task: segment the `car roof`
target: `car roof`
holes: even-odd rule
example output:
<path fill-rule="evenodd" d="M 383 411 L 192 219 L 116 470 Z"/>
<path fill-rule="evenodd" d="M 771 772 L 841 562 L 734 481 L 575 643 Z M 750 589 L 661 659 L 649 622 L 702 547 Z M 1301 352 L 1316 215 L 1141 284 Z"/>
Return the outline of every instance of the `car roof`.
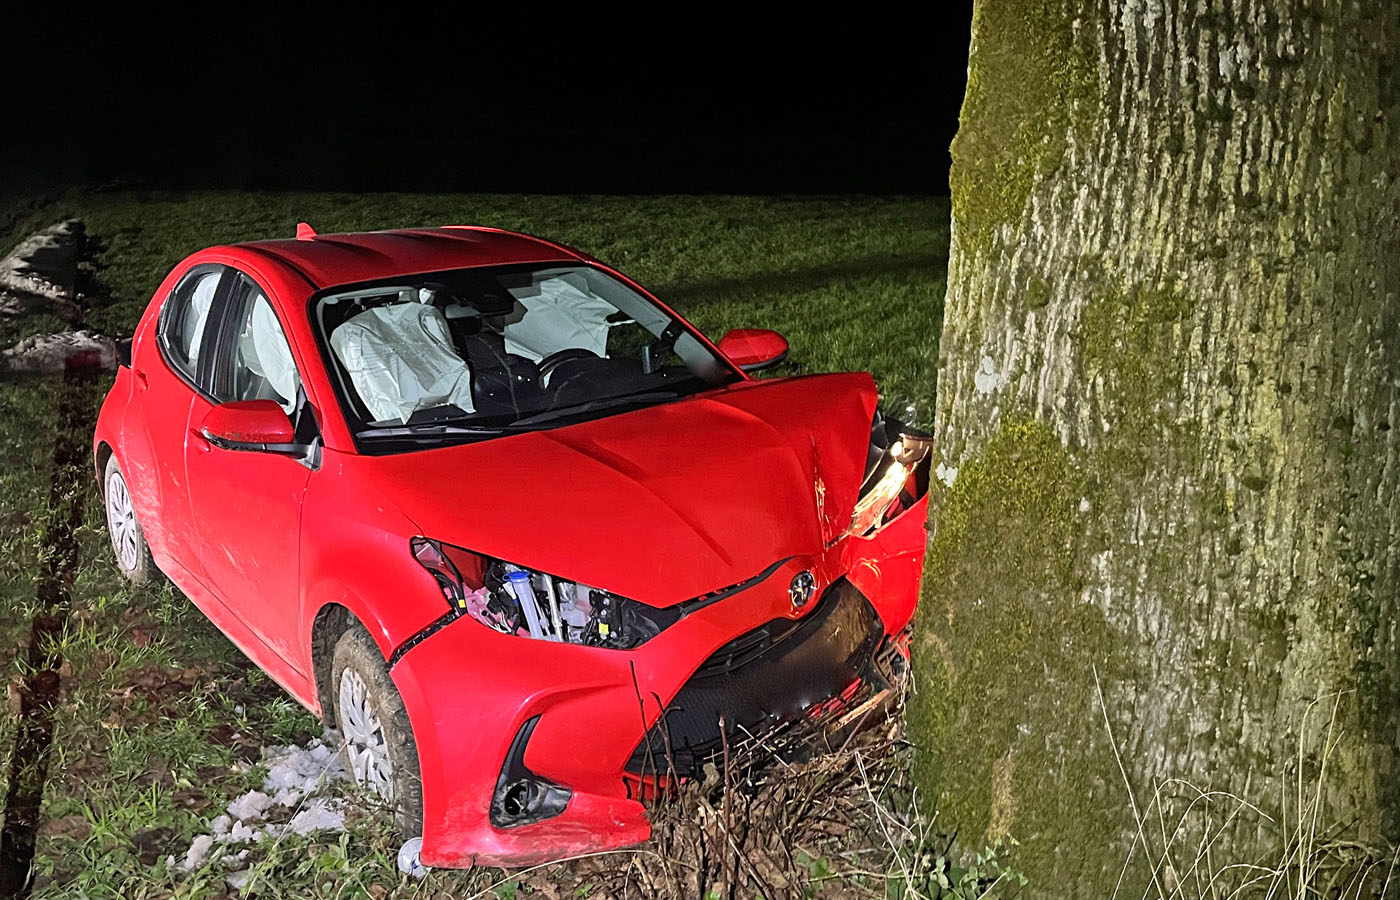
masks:
<path fill-rule="evenodd" d="M 532 262 L 579 261 L 585 257 L 561 245 L 525 234 L 475 226 L 447 226 L 435 228 L 410 229 L 320 235 L 305 229 L 305 237 L 247 242 L 232 247 L 271 257 L 297 271 L 318 290 L 334 286 L 391 278 L 403 275 L 487 265 L 501 265 Z"/>

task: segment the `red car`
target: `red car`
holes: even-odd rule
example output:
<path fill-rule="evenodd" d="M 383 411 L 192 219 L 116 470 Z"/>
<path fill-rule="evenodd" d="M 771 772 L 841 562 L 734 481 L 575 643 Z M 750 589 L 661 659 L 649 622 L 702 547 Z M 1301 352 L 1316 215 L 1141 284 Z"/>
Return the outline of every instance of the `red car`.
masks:
<path fill-rule="evenodd" d="M 457 227 L 318 236 L 303 224 L 296 237 L 203 249 L 166 276 L 140 322 L 98 420 L 93 449 L 119 568 L 135 582 L 166 575 L 250 658 L 301 703 L 341 731 L 353 774 L 391 807 L 405 836 L 421 836 L 421 862 L 433 866 L 518 865 L 640 842 L 650 834 L 643 798 L 723 755 L 786 747 L 783 735 L 832 733 L 888 699 L 902 675 L 926 545 L 927 437 L 881 416 L 868 373 L 753 379 L 746 372 L 780 360 L 788 344 L 773 331 L 732 330 L 717 345 L 634 282 L 590 256 L 549 241 L 489 228 Z"/>

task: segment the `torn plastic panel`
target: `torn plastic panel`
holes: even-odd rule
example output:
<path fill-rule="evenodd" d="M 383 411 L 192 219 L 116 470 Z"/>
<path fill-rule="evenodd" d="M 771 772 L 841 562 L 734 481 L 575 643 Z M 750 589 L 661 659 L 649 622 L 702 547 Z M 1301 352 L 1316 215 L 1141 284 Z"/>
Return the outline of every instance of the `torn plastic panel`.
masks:
<path fill-rule="evenodd" d="M 858 537 L 868 536 L 895 519 L 927 494 L 932 440 L 928 434 L 884 416 L 877 410 L 874 417 L 865 475 L 847 534 Z"/>
<path fill-rule="evenodd" d="M 632 649 L 651 639 L 682 617 L 679 609 L 659 609 L 593 587 L 487 557 L 428 538 L 416 537 L 409 543 L 415 559 L 432 574 L 453 610 L 501 633 L 536 639 L 615 649 Z"/>
<path fill-rule="evenodd" d="M 418 302 L 411 291 L 403 291 L 403 302 L 366 309 L 339 325 L 330 336 L 331 346 L 346 370 L 359 397 L 376 421 L 408 422 L 415 412 L 451 405 L 467 413 L 474 412 L 470 367 L 454 349 L 444 312 L 427 302 Z"/>

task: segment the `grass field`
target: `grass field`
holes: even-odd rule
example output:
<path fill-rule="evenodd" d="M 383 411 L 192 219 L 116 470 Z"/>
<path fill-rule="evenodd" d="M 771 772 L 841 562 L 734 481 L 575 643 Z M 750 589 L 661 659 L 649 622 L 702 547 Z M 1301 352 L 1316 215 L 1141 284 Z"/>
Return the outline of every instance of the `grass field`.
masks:
<path fill-rule="evenodd" d="M 61 384 L 52 381 L 0 382 L 0 547 L 7 568 L 0 592 L 0 656 L 10 686 L 0 726 L 0 779 L 8 770 L 21 701 L 16 687 L 34 656 L 23 649 L 53 561 L 53 536 L 76 511 L 75 559 L 60 587 L 70 614 L 47 649 L 60 655 L 61 684 L 35 861 L 36 897 L 216 897 L 231 890 L 215 866 L 184 874 L 167 866 L 232 798 L 259 784 L 258 749 L 319 735 L 319 725 L 255 670 L 172 588 L 129 588 L 115 576 L 90 467 L 75 479 L 58 446 L 84 446 L 106 381 Z M 922 425 L 931 418 L 948 234 L 946 200 L 928 198 L 562 197 L 281 194 L 76 194 L 20 214 L 0 241 L 1 253 L 34 228 L 74 215 L 84 220 L 95 253 L 90 278 L 109 299 L 91 304 L 84 324 L 108 334 L 128 333 L 164 274 L 187 253 L 211 244 L 291 234 L 300 219 L 325 232 L 453 223 L 493 225 L 540 234 L 581 248 L 632 275 L 716 338 L 729 327 L 774 327 L 793 344 L 787 373 L 867 369 L 875 374 L 889 405 L 915 405 Z M 423 882 L 404 882 L 393 867 L 396 845 L 371 814 L 334 839 L 296 838 L 260 848 L 254 886 L 260 897 L 467 896 L 480 891 L 587 896 L 587 877 L 563 864 L 541 880 L 503 882 L 501 872 L 434 873 Z M 66 327 L 43 315 L 0 324 L 0 347 L 27 335 Z M 834 893 L 842 882 L 822 875 L 810 892 Z M 56 411 L 63 402 L 77 413 L 65 434 Z"/>

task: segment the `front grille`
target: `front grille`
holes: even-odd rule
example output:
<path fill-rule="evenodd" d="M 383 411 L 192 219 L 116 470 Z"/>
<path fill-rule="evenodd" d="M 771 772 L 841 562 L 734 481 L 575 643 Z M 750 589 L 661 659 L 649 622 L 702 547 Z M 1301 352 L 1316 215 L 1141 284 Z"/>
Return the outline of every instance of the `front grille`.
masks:
<path fill-rule="evenodd" d="M 675 696 L 664 714 L 637 747 L 626 769 L 641 775 L 673 773 L 684 778 L 697 774 L 705 763 L 723 755 L 727 744 L 732 765 L 739 753 L 750 754 L 761 749 L 787 756 L 781 745 L 794 742 L 780 739 L 779 732 L 805 731 L 839 715 L 839 708 L 858 703 L 874 673 L 873 660 L 884 636 L 882 624 L 867 600 L 845 578 L 830 586 L 809 615 L 799 620 L 776 619 L 731 641 L 708 658 Z"/>
<path fill-rule="evenodd" d="M 768 623 L 742 635 L 722 647 L 709 657 L 692 676 L 692 680 L 722 675 L 744 666 L 758 658 L 776 643 L 789 635 L 800 625 L 802 620 L 780 619 Z"/>

